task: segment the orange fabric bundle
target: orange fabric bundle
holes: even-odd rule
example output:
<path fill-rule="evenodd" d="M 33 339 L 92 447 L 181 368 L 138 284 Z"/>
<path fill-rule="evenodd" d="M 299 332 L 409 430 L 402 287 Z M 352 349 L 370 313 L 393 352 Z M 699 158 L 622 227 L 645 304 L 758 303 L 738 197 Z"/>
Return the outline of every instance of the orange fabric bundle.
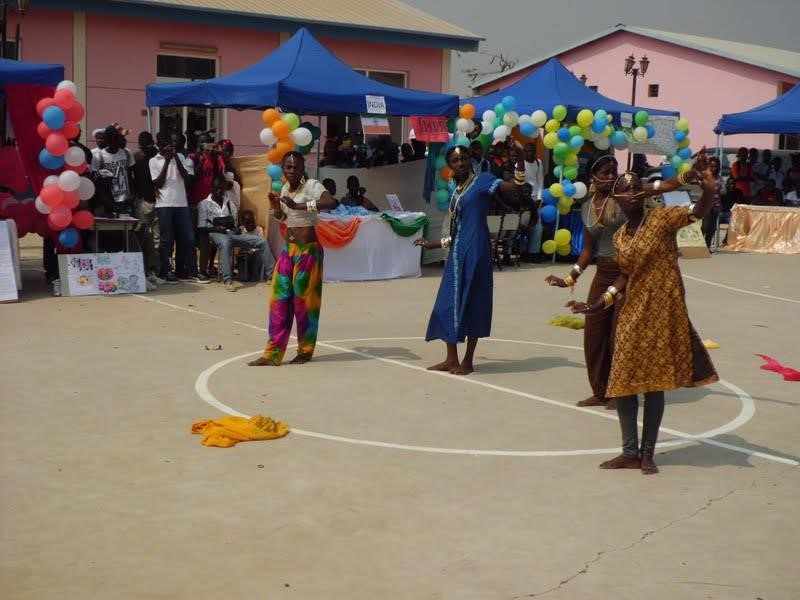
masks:
<path fill-rule="evenodd" d="M 319 221 L 316 226 L 316 231 L 318 239 L 322 246 L 328 248 L 340 248 L 345 246 L 351 242 L 357 234 L 361 222 L 357 217 L 345 222 L 341 221 Z"/>
<path fill-rule="evenodd" d="M 200 434 L 204 436 L 201 443 L 206 446 L 230 447 L 244 441 L 260 441 L 280 438 L 288 434 L 290 428 L 284 423 L 261 415 L 257 415 L 249 418 L 234 416 L 226 416 L 218 419 L 198 421 L 192 424 L 191 430 L 192 434 Z"/>

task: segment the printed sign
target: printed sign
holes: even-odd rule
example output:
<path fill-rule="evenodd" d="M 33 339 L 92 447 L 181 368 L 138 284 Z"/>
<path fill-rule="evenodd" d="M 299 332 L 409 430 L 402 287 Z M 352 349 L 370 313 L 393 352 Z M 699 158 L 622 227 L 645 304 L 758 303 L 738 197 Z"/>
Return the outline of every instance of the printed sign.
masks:
<path fill-rule="evenodd" d="M 366 114 L 374 114 L 383 115 L 387 114 L 387 110 L 385 97 L 381 96 L 366 95 Z"/>
<path fill-rule="evenodd" d="M 649 122 L 655 130 L 654 136 L 643 143 L 631 142 L 630 146 L 631 152 L 640 154 L 655 155 L 673 155 L 677 150 L 677 143 L 674 137 L 675 125 L 677 121 L 677 117 L 671 116 L 650 116 Z"/>
<path fill-rule="evenodd" d="M 435 117 L 415 116 L 410 118 L 410 126 L 414 131 L 415 139 L 422 142 L 436 142 L 447 143 L 449 140 L 449 133 L 447 129 L 447 121 L 446 117 Z"/>
<path fill-rule="evenodd" d="M 622 127 L 633 127 L 633 117 L 632 113 L 624 112 L 620 112 L 620 120 Z"/>
<path fill-rule="evenodd" d="M 63 295 L 68 296 L 103 295 L 115 295 L 131 293 L 144 293 L 146 288 L 142 253 L 133 253 L 69 254 L 59 255 L 59 269 Z"/>
<path fill-rule="evenodd" d="M 16 251 L 17 241 L 15 222 L 11 220 L 0 221 L 0 302 L 9 302 L 18 300 L 18 279 L 19 259 Z"/>
<path fill-rule="evenodd" d="M 391 135 L 391 131 L 388 119 L 385 117 L 377 117 L 361 116 L 362 131 L 364 135 Z"/>
<path fill-rule="evenodd" d="M 386 194 L 385 197 L 390 208 L 390 210 L 398 212 L 402 212 L 403 208 L 398 195 L 396 194 Z"/>

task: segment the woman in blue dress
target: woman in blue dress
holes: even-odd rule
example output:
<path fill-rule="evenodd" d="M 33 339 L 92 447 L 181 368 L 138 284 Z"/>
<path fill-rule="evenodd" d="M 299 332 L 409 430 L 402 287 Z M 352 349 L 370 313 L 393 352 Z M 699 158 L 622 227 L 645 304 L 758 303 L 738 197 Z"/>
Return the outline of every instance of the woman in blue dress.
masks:
<path fill-rule="evenodd" d="M 473 357 L 478 338 L 490 336 L 492 313 L 493 289 L 492 261 L 487 216 L 492 195 L 498 193 L 506 204 L 519 205 L 521 201 L 521 189 L 525 182 L 525 171 L 521 147 L 516 145 L 511 149 L 516 168 L 513 181 L 505 182 L 488 173 L 474 174 L 469 149 L 463 146 L 455 146 L 447 152 L 446 158 L 456 184 L 450 198 L 450 235 L 438 241 L 419 239 L 414 243 L 427 249 L 450 248 L 441 283 L 427 329 L 426 341 L 440 339 L 446 343 L 447 353 L 445 360 L 429 368 L 430 370 L 445 371 L 458 375 L 466 375 L 474 371 Z M 457 347 L 467 339 L 467 346 L 463 361 L 459 361 Z"/>

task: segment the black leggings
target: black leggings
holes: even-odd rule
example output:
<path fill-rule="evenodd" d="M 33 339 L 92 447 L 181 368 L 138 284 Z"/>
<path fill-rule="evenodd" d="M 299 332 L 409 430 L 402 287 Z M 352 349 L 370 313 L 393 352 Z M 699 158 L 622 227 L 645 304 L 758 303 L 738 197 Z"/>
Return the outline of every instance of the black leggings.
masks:
<path fill-rule="evenodd" d="M 617 410 L 622 433 L 623 454 L 627 456 L 638 456 L 640 452 L 638 440 L 638 431 L 637 418 L 639 403 L 637 395 L 617 398 Z M 649 392 L 645 394 L 644 418 L 641 445 L 641 453 L 652 455 L 654 451 L 664 411 L 665 403 L 664 392 Z"/>

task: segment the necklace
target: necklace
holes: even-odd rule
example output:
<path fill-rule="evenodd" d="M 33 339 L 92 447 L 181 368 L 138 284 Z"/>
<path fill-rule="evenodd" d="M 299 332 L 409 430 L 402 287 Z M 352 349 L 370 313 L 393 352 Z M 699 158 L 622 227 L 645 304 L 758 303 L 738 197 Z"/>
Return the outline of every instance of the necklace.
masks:
<path fill-rule="evenodd" d="M 593 196 L 590 207 L 591 209 L 587 217 L 587 221 L 591 220 L 592 213 L 596 214 L 595 215 L 595 222 L 592 224 L 587 222 L 587 228 L 591 229 L 596 226 L 602 227 L 605 225 L 601 222 L 607 204 L 611 195 L 607 195 L 604 200 L 599 210 L 599 212 L 595 206 L 595 201 Z"/>
<path fill-rule="evenodd" d="M 461 199 L 471 187 L 475 179 L 474 173 L 472 173 L 466 181 L 460 186 L 456 186 L 456 187 L 451 198 L 449 209 L 451 216 L 456 213 Z"/>
<path fill-rule="evenodd" d="M 627 248 L 635 248 L 638 240 L 641 235 L 641 233 L 644 229 L 646 222 L 647 216 L 648 216 L 646 212 L 642 217 L 640 222 L 637 228 L 632 236 L 628 236 L 631 238 Z M 626 231 L 630 229 L 630 222 L 628 222 L 626 226 Z"/>

